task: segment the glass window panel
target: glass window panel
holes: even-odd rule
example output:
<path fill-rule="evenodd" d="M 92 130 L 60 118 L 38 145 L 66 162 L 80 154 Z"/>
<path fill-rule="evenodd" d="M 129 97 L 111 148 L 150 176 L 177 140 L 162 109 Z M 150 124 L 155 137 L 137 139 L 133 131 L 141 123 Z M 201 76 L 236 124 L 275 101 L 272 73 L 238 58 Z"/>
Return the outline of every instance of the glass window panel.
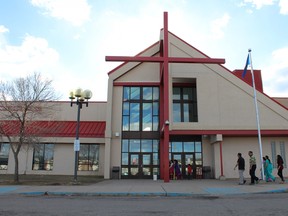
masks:
<path fill-rule="evenodd" d="M 122 165 L 128 165 L 128 153 L 122 153 Z"/>
<path fill-rule="evenodd" d="M 159 115 L 159 103 L 158 102 L 154 102 L 153 105 L 153 115 Z"/>
<path fill-rule="evenodd" d="M 129 131 L 129 116 L 123 116 L 122 129 L 124 131 Z"/>
<path fill-rule="evenodd" d="M 95 171 L 99 169 L 99 145 L 97 144 L 81 144 L 79 153 L 78 170 L 81 171 Z"/>
<path fill-rule="evenodd" d="M 159 168 L 153 168 L 153 174 L 155 175 L 159 175 Z"/>
<path fill-rule="evenodd" d="M 3 144 L 0 144 L 0 170 L 7 170 L 8 168 L 8 162 L 9 156 L 10 144 L 5 143 L 1 143 Z"/>
<path fill-rule="evenodd" d="M 121 168 L 121 175 L 123 175 L 127 176 L 128 174 L 128 168 Z"/>
<path fill-rule="evenodd" d="M 183 122 L 190 122 L 190 115 L 192 115 L 192 112 L 191 114 L 189 107 L 190 109 L 190 104 L 188 103 L 184 103 L 183 106 L 183 119 L 184 117 Z"/>
<path fill-rule="evenodd" d="M 181 99 L 180 94 L 181 96 L 180 92 L 180 88 L 176 87 L 173 87 L 173 100 L 180 100 Z"/>
<path fill-rule="evenodd" d="M 173 103 L 173 121 L 176 122 L 181 122 L 181 108 L 180 103 Z"/>
<path fill-rule="evenodd" d="M 128 140 L 125 139 L 125 141 L 123 138 L 122 143 L 122 152 L 128 152 Z"/>
<path fill-rule="evenodd" d="M 139 131 L 139 127 L 140 115 L 139 116 L 140 107 L 139 103 L 131 103 L 130 116 L 130 131 Z"/>
<path fill-rule="evenodd" d="M 196 165 L 202 165 L 202 154 L 200 153 L 195 153 L 195 161 Z"/>
<path fill-rule="evenodd" d="M 130 157 L 130 165 L 139 165 L 139 155 L 137 154 L 131 154 Z"/>
<path fill-rule="evenodd" d="M 182 142 L 172 142 L 172 152 L 182 152 Z"/>
<path fill-rule="evenodd" d="M 193 96 L 192 89 L 192 88 L 183 88 L 183 100 L 192 100 L 192 94 Z"/>
<path fill-rule="evenodd" d="M 143 100 L 152 100 L 152 94 L 153 96 L 152 91 L 152 87 L 143 87 Z"/>
<path fill-rule="evenodd" d="M 152 140 L 142 140 L 141 146 L 142 144 L 141 148 L 142 146 L 141 151 L 144 152 L 152 152 Z"/>
<path fill-rule="evenodd" d="M 130 87 L 124 87 L 123 90 L 123 101 L 126 101 L 130 99 Z"/>
<path fill-rule="evenodd" d="M 92 168 L 93 171 L 95 171 L 99 169 L 99 150 L 100 146 L 95 144 L 90 145 L 89 157 L 89 161 L 90 167 L 88 168 Z"/>
<path fill-rule="evenodd" d="M 284 166 L 286 169 L 287 165 L 286 160 L 286 156 L 285 151 L 286 153 L 285 146 L 285 142 L 284 141 L 280 141 L 280 155 L 281 155 L 284 162 Z"/>
<path fill-rule="evenodd" d="M 143 175 L 146 176 L 150 176 L 151 174 L 151 168 L 147 167 L 143 167 L 142 172 L 143 170 Z"/>
<path fill-rule="evenodd" d="M 201 142 L 195 142 L 195 152 L 202 152 L 202 149 Z"/>
<path fill-rule="evenodd" d="M 158 131 L 159 129 L 159 120 L 158 116 L 154 116 L 153 119 L 153 131 Z"/>
<path fill-rule="evenodd" d="M 140 87 L 131 87 L 130 91 L 131 91 L 130 99 L 133 100 L 139 100 L 140 98 Z"/>
<path fill-rule="evenodd" d="M 196 87 L 193 87 L 192 90 L 192 99 L 193 101 L 197 101 L 197 94 Z"/>
<path fill-rule="evenodd" d="M 38 144 L 34 146 L 33 162 L 32 167 L 33 170 L 52 170 L 53 168 L 54 147 L 54 144 Z"/>
<path fill-rule="evenodd" d="M 153 100 L 158 100 L 159 98 L 159 88 L 157 87 L 153 87 Z"/>
<path fill-rule="evenodd" d="M 140 140 L 130 140 L 130 152 L 140 152 Z"/>
<path fill-rule="evenodd" d="M 143 158 L 143 165 L 150 165 L 151 163 L 151 155 L 149 154 L 144 154 L 142 160 Z"/>
<path fill-rule="evenodd" d="M 194 142 L 184 142 L 184 152 L 194 152 Z"/>
<path fill-rule="evenodd" d="M 159 160 L 158 153 L 153 153 L 153 165 L 159 165 Z"/>
<path fill-rule="evenodd" d="M 152 103 L 143 103 L 143 108 L 142 127 L 143 131 L 152 131 Z"/>
<path fill-rule="evenodd" d="M 159 141 L 157 140 L 153 140 L 153 152 L 159 152 Z"/>
<path fill-rule="evenodd" d="M 131 175 L 135 176 L 139 174 L 138 173 L 139 169 L 137 168 L 130 168 L 130 171 Z"/>
<path fill-rule="evenodd" d="M 124 102 L 123 105 L 123 115 L 129 115 L 130 112 L 129 109 L 130 111 L 129 106 L 129 102 Z"/>

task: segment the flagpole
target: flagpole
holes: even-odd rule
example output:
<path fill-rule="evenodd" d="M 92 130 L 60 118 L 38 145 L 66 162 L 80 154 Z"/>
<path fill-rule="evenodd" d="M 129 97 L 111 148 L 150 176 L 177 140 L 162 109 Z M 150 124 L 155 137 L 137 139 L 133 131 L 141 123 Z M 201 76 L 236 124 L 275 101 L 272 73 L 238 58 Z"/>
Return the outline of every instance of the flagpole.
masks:
<path fill-rule="evenodd" d="M 260 123 L 259 118 L 259 114 L 257 100 L 255 84 L 254 73 L 253 69 L 251 53 L 251 49 L 248 49 L 249 54 L 250 64 L 252 79 L 253 84 L 254 98 L 255 107 L 256 115 L 257 126 L 258 134 L 258 139 L 260 155 L 261 170 L 261 174 L 263 181 L 264 179 L 264 175 L 263 158 L 262 147 L 261 136 Z"/>

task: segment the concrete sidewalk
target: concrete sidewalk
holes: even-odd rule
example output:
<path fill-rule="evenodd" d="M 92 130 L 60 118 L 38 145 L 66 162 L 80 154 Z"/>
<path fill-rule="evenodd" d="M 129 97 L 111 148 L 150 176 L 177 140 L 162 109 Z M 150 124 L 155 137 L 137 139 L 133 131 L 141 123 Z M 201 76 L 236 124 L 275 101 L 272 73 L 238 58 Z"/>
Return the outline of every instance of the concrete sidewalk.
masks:
<path fill-rule="evenodd" d="M 81 185 L 61 186 L 32 186 L 14 185 L 0 186 L 0 195 L 9 195 L 14 194 L 31 196 L 34 195 L 38 195 L 87 196 L 171 196 L 215 196 L 248 194 L 263 193 L 281 193 L 288 191 L 288 183 L 282 184 L 275 182 L 271 182 L 267 183 L 262 181 L 259 184 L 251 185 L 247 181 L 246 185 L 238 185 L 238 180 L 232 179 L 225 180 L 205 179 L 200 179 L 198 180 L 173 180 L 168 183 L 164 183 L 163 180 L 106 180 L 94 184 L 82 186 Z"/>

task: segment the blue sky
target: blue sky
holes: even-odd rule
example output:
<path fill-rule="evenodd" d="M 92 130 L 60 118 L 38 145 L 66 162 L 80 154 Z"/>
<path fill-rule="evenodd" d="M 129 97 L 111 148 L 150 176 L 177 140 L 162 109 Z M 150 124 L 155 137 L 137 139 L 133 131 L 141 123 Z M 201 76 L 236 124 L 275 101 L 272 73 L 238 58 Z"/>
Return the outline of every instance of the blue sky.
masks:
<path fill-rule="evenodd" d="M 52 79 L 55 90 L 62 95 L 62 100 L 68 100 L 70 90 L 79 87 L 92 90 L 93 94 L 92 101 L 107 101 L 107 85 L 108 77 L 107 73 L 121 63 L 105 62 L 105 56 L 117 55 L 126 56 L 134 56 L 154 43 L 159 40 L 160 30 L 163 26 L 163 12 L 168 11 L 168 30 L 211 57 L 216 58 L 225 58 L 227 62 L 224 66 L 231 70 L 244 68 L 248 50 L 252 48 L 252 61 L 254 69 L 261 69 L 265 93 L 273 97 L 288 97 L 288 0 L 154 0 L 23 0 L 0 0 L 0 80 L 6 81 L 38 71 L 45 77 Z"/>

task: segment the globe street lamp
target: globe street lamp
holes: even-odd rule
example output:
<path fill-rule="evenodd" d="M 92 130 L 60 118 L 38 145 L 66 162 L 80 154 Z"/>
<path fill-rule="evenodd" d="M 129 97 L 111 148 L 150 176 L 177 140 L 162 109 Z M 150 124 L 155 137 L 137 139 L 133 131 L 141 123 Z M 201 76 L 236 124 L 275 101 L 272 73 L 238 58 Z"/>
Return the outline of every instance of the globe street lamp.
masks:
<path fill-rule="evenodd" d="M 79 135 L 80 117 L 80 110 L 82 109 L 82 105 L 86 103 L 86 107 L 88 107 L 88 101 L 92 96 L 92 92 L 89 90 L 84 90 L 84 91 L 80 88 L 79 88 L 74 91 L 71 91 L 70 94 L 69 98 L 71 101 L 71 108 L 75 103 L 78 107 L 77 116 L 76 134 L 76 138 L 74 142 L 75 161 L 74 172 L 74 181 L 77 182 L 77 177 L 78 165 L 80 146 Z M 73 100 L 76 99 L 75 101 Z"/>

